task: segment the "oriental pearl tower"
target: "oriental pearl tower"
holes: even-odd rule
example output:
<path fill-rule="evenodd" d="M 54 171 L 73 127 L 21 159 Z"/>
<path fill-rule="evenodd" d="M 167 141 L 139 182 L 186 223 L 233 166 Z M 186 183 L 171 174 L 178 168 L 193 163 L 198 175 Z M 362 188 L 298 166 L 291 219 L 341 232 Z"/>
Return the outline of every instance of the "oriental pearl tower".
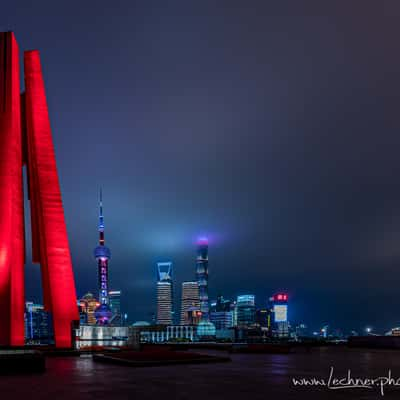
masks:
<path fill-rule="evenodd" d="M 109 297 L 108 293 L 109 289 L 108 280 L 108 261 L 111 257 L 111 252 L 109 248 L 105 246 L 104 227 L 103 207 L 102 200 L 102 192 L 100 188 L 99 209 L 99 245 L 94 250 L 94 257 L 97 259 L 98 271 L 99 299 L 100 305 L 96 308 L 95 313 L 96 323 L 99 325 L 107 325 L 112 317 L 112 313 L 109 304 Z"/>

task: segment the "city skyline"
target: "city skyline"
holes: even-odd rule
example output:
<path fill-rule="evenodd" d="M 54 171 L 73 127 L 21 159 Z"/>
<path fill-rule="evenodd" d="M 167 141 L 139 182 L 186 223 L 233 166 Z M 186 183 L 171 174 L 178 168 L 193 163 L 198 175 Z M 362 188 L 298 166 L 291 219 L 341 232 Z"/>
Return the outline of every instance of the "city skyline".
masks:
<path fill-rule="evenodd" d="M 73 399 L 238 399 L 264 400 L 268 398 L 315 400 L 398 398 L 400 391 L 400 314 L 397 303 L 400 274 L 400 1 L 240 0 L 160 0 L 6 1 L 0 5 L 0 311 L 0 390 L 4 398 Z"/>
<path fill-rule="evenodd" d="M 370 323 L 371 319 L 348 325 L 342 324 L 340 320 L 330 324 L 331 320 L 328 315 L 325 319 L 317 320 L 306 320 L 300 315 L 293 315 L 292 311 L 289 315 L 291 315 L 292 329 L 298 324 L 306 323 L 309 328 L 309 332 L 318 331 L 320 327 L 329 326 L 334 329 L 341 329 L 345 332 L 349 333 L 353 330 L 357 331 L 361 333 L 366 331 L 369 327 L 373 326 L 375 331 L 385 331 L 390 330 L 391 326 L 378 323 L 374 324 Z M 192 258 L 189 262 L 193 264 L 187 267 L 182 277 L 182 281 L 174 280 L 174 284 L 177 288 L 188 279 L 187 274 L 195 276 L 197 263 L 196 254 L 198 251 L 199 242 L 209 240 L 203 235 L 199 235 L 195 241 L 191 244 Z M 211 287 L 212 296 L 209 296 L 209 301 L 215 300 L 219 294 L 223 294 L 226 298 L 233 299 L 248 292 L 252 292 L 251 287 L 247 290 L 241 289 L 240 285 L 228 294 L 223 289 Z M 151 295 L 153 303 L 151 303 L 147 312 L 141 314 L 137 313 L 137 318 L 135 312 L 129 318 L 130 322 L 146 320 L 150 321 L 152 313 L 156 312 L 157 304 L 154 300 L 155 289 L 153 288 Z M 260 309 L 266 306 L 272 293 L 284 290 L 284 291 L 295 292 L 296 290 L 291 290 L 284 287 L 282 289 L 270 288 L 264 292 L 265 295 L 255 295 L 256 299 L 255 305 Z M 173 293 L 173 313 L 179 313 L 179 307 L 181 300 L 181 291 L 175 290 Z M 98 282 L 97 270 L 93 270 L 92 283 L 96 288 L 96 281 Z M 87 287 L 81 294 L 77 294 L 77 298 L 87 292 L 91 292 Z M 150 275 L 154 276 L 153 265 L 149 269 Z M 37 300 L 42 296 L 31 296 L 30 299 Z M 291 303 L 291 308 L 297 308 L 295 303 Z M 157 281 L 151 280 L 153 285 Z M 168 262 L 164 264 L 172 264 L 172 262 Z M 79 286 L 79 281 L 76 285 Z M 140 315 L 144 316 L 141 319 Z"/>
<path fill-rule="evenodd" d="M 230 299 L 241 293 L 254 293 L 258 300 L 280 290 L 290 293 L 292 314 L 311 325 L 330 320 L 336 326 L 360 328 L 367 323 L 383 330 L 400 324 L 396 304 L 400 232 L 400 205 L 398 145 L 400 129 L 395 101 L 400 83 L 400 58 L 397 50 L 398 24 L 364 4 L 362 12 L 353 5 L 331 4 L 329 11 L 285 3 L 265 5 L 259 1 L 250 9 L 233 0 L 219 9 L 212 2 L 179 5 L 171 3 L 162 8 L 127 3 L 97 16 L 96 11 L 108 6 L 104 3 L 73 5 L 56 5 L 46 1 L 35 9 L 5 4 L 0 21 L 3 30 L 13 30 L 24 48 L 40 48 L 78 296 L 90 291 L 96 293 L 95 267 L 92 256 L 97 212 L 95 206 L 99 186 L 107 193 L 107 242 L 113 250 L 112 286 L 122 290 L 130 319 L 148 319 L 154 299 L 154 267 L 158 259 L 172 259 L 177 285 L 193 276 L 196 237 L 207 235 L 210 239 L 210 300 L 220 292 Z M 40 303 L 40 276 L 28 250 L 26 297 Z M 390 6 L 390 15 L 400 15 L 399 5 Z"/>

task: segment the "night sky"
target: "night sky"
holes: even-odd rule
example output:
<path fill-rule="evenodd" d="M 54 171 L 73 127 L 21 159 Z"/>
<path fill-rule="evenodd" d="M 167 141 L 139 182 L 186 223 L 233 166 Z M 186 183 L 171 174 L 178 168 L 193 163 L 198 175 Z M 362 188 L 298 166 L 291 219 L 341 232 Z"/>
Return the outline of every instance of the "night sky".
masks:
<path fill-rule="evenodd" d="M 292 322 L 304 322 L 314 328 L 329 323 L 333 328 L 358 329 L 370 325 L 381 331 L 400 325 L 399 295 L 400 261 L 400 4 L 393 1 L 164 1 L 2 1 L 0 11 L 0 30 L 14 30 L 21 49 L 38 48 L 41 54 L 78 294 L 97 290 L 97 271 L 92 249 L 97 245 L 98 191 L 103 187 L 106 241 L 112 252 L 110 267 L 111 287 L 123 290 L 122 304 L 131 321 L 149 319 L 155 308 L 155 261 L 173 260 L 177 296 L 182 281 L 195 279 L 195 239 L 206 234 L 210 239 L 210 297 L 255 293 L 258 305 L 263 307 L 270 294 L 283 289 L 291 296 L 289 316 Z M 27 298 L 40 301 L 40 276 L 38 266 L 27 264 Z"/>

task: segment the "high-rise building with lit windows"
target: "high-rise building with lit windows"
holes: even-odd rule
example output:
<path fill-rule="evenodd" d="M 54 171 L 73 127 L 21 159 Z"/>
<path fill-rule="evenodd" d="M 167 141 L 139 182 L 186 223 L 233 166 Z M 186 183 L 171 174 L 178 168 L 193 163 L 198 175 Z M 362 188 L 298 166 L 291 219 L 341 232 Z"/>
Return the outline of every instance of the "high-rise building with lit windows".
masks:
<path fill-rule="evenodd" d="M 158 281 L 171 282 L 172 284 L 173 265 L 172 262 L 168 261 L 169 262 L 158 262 L 157 265 L 157 279 Z"/>
<path fill-rule="evenodd" d="M 270 300 L 273 316 L 273 335 L 280 337 L 287 337 L 289 334 L 288 311 L 288 295 L 285 293 L 278 293 L 271 297 Z"/>
<path fill-rule="evenodd" d="M 172 266 L 172 262 L 158 262 L 157 265 L 157 323 L 165 325 L 173 325 L 173 301 Z"/>
<path fill-rule="evenodd" d="M 247 327 L 253 325 L 255 322 L 255 315 L 256 311 L 255 304 L 255 295 L 241 295 L 237 297 L 236 308 L 236 322 L 237 326 L 242 327 Z"/>
<path fill-rule="evenodd" d="M 51 314 L 45 310 L 43 305 L 30 302 L 25 302 L 25 338 L 27 343 L 32 344 L 49 344 L 53 342 L 53 334 Z"/>
<path fill-rule="evenodd" d="M 89 292 L 82 297 L 78 302 L 79 311 L 80 315 L 80 320 L 81 324 L 85 324 L 94 325 L 96 324 L 95 311 L 99 304 L 98 300 L 94 297 L 92 293 Z"/>
<path fill-rule="evenodd" d="M 200 238 L 197 243 L 198 247 L 197 248 L 196 271 L 196 276 L 199 288 L 200 308 L 202 315 L 202 320 L 209 320 L 209 309 L 208 286 L 208 240 L 205 238 Z"/>
<path fill-rule="evenodd" d="M 225 299 L 224 298 L 222 295 L 218 295 L 217 298 L 215 305 L 215 310 L 216 312 L 227 311 L 225 312 L 231 311 L 231 307 L 232 303 L 231 300 Z"/>
<path fill-rule="evenodd" d="M 182 285 L 181 313 L 180 320 L 181 325 L 189 325 L 193 323 L 193 312 L 200 313 L 200 308 L 199 289 L 198 282 L 193 281 L 191 282 L 183 282 Z"/>
<path fill-rule="evenodd" d="M 112 313 L 112 317 L 111 322 L 114 325 L 122 325 L 124 322 L 122 317 L 121 306 L 121 291 L 119 290 L 110 290 L 108 294 L 109 294 L 109 305 Z"/>
<path fill-rule="evenodd" d="M 233 312 L 231 311 L 212 311 L 210 314 L 210 321 L 214 324 L 216 329 L 218 330 L 222 330 L 230 328 L 233 326 Z"/>

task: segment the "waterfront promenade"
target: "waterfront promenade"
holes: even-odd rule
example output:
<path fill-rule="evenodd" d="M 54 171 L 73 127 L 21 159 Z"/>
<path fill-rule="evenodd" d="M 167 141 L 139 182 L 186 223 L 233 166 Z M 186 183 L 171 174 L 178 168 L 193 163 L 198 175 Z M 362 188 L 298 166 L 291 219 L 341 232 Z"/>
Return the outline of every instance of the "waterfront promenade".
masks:
<path fill-rule="evenodd" d="M 308 352 L 300 349 L 290 354 L 231 354 L 232 362 L 224 363 L 137 368 L 95 363 L 90 356 L 81 357 L 47 358 L 48 367 L 47 372 L 41 375 L 11 376 L 0 376 L 0 391 L 4 399 L 23 398 L 52 399 L 58 400 L 105 399 L 115 400 L 124 399 L 188 399 L 192 400 L 237 399 L 245 400 L 262 399 L 350 399 L 376 399 L 381 398 L 379 387 L 335 390 L 322 386 L 295 387 L 292 382 L 293 378 L 309 378 L 328 379 L 330 368 L 334 367 L 334 377 L 344 377 L 350 368 L 353 377 L 375 377 L 387 375 L 390 368 L 393 377 L 400 378 L 400 351 L 335 348 L 315 348 Z M 397 399 L 400 395 L 400 387 L 384 387 L 385 399 Z M 209 350 L 207 354 L 217 354 Z"/>

